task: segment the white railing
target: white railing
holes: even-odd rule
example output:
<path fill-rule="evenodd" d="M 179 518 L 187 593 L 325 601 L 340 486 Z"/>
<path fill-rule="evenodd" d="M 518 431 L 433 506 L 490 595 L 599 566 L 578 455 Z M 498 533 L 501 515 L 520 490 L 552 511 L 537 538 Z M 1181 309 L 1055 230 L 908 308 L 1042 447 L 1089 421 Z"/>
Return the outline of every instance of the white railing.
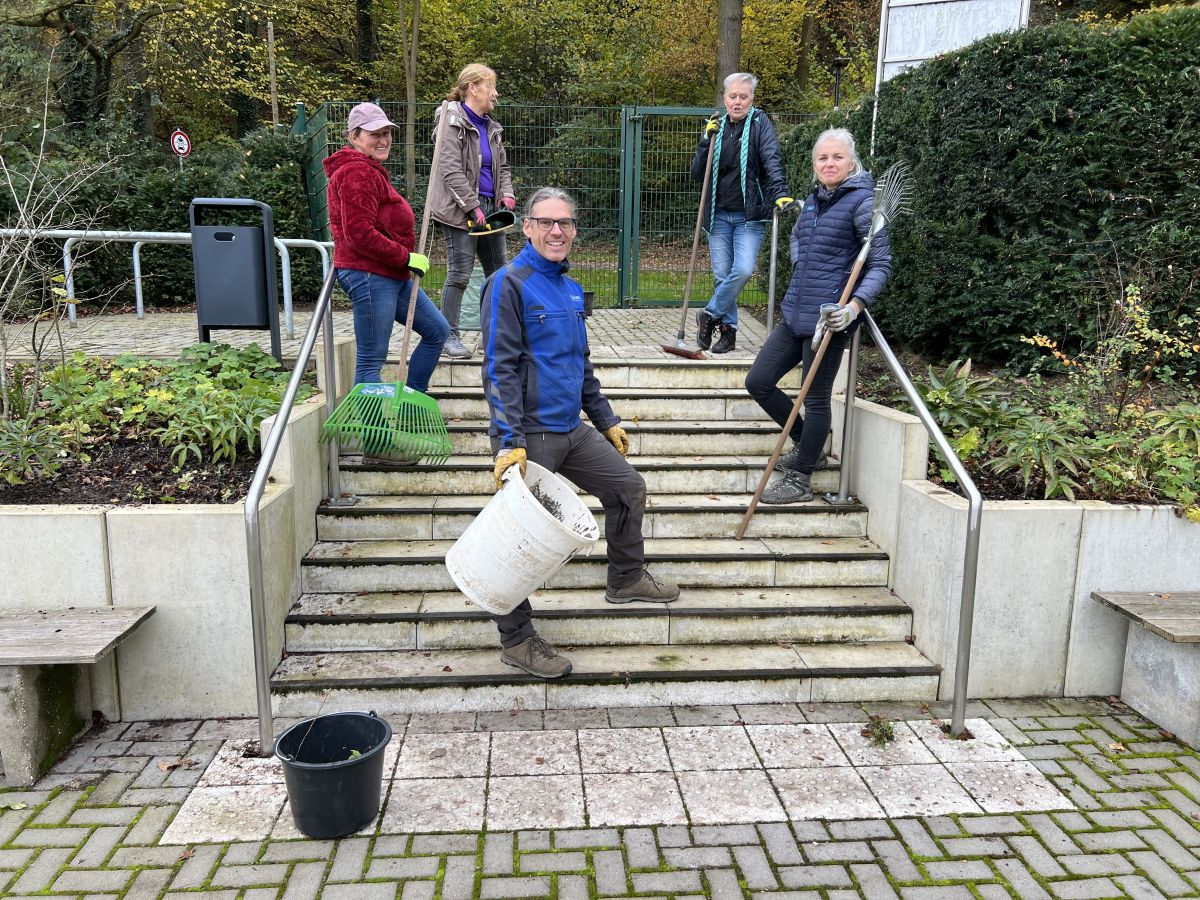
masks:
<path fill-rule="evenodd" d="M 76 323 L 76 314 L 73 248 L 80 243 L 133 243 L 132 255 L 137 318 L 144 318 L 144 303 L 142 283 L 141 248 L 146 244 L 190 244 L 192 239 L 190 232 L 48 229 L 0 229 L 0 235 L 4 236 L 63 241 L 62 253 L 69 322 L 73 327 Z M 282 276 L 281 280 L 286 336 L 291 340 L 294 336 L 290 248 L 314 249 L 321 257 L 323 281 L 327 279 L 330 269 L 330 252 L 334 243 L 307 239 L 274 237 L 274 244 L 280 259 Z"/>

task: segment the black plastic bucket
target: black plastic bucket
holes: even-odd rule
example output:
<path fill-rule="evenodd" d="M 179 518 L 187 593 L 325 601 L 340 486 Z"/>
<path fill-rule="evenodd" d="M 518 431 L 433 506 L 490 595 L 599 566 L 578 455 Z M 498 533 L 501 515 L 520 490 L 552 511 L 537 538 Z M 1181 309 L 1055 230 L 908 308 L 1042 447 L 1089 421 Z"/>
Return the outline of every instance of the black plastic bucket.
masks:
<path fill-rule="evenodd" d="M 363 828 L 377 816 L 380 806 L 385 747 L 393 735 L 391 725 L 373 713 L 348 712 L 325 715 L 300 722 L 287 730 L 276 740 L 275 755 L 283 764 L 287 791 L 296 828 L 310 837 L 325 839 L 343 837 Z"/>

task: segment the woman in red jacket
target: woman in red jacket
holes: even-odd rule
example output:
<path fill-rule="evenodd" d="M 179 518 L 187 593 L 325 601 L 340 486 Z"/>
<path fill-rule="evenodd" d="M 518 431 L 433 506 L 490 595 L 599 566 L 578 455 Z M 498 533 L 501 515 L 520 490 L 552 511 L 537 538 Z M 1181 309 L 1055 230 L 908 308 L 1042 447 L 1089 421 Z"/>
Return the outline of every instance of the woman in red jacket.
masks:
<path fill-rule="evenodd" d="M 390 154 L 395 126 L 375 103 L 361 103 L 350 110 L 347 129 L 348 145 L 323 161 L 328 180 L 328 204 L 331 230 L 335 244 L 334 261 L 338 282 L 351 299 L 357 351 L 355 383 L 378 382 L 387 354 L 394 323 L 405 321 L 412 296 L 412 271 L 424 277 L 429 265 L 428 257 L 414 251 L 414 213 L 408 202 L 393 188 L 383 163 Z M 410 359 L 407 386 L 424 393 L 450 331 L 445 318 L 422 289 L 417 291 L 413 328 L 422 339 Z"/>

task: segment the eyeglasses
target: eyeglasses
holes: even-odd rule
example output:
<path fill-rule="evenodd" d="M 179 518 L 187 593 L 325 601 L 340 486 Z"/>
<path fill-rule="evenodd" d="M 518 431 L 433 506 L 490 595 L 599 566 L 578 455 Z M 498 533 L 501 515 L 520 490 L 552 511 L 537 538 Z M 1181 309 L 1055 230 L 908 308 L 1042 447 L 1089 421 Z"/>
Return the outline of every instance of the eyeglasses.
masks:
<path fill-rule="evenodd" d="M 573 218 L 563 218 L 559 219 L 547 217 L 525 217 L 530 221 L 534 222 L 539 230 L 543 232 L 549 232 L 556 224 L 563 233 L 570 233 L 575 231 L 577 227 L 577 220 Z"/>

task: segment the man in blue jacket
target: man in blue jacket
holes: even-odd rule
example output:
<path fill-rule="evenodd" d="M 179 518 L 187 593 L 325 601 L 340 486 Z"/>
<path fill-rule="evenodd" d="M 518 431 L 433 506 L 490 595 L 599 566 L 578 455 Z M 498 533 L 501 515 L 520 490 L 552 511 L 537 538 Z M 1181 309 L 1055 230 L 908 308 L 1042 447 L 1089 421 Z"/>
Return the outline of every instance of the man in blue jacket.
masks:
<path fill-rule="evenodd" d="M 630 442 L 594 374 L 587 340 L 582 287 L 567 275 L 567 258 L 576 234 L 575 203 L 566 192 L 545 186 L 529 196 L 522 229 L 529 242 L 512 261 L 489 277 L 483 288 L 480 314 L 484 353 L 482 381 L 490 412 L 489 434 L 495 459 L 494 476 L 499 490 L 503 472 L 515 464 L 524 472 L 527 459 L 560 474 L 600 500 L 604 510 L 608 565 L 606 600 L 611 603 L 644 602 L 670 603 L 679 597 L 679 587 L 657 581 L 645 568 L 642 522 L 646 497 L 645 481 L 625 459 Z M 502 662 L 543 678 L 563 677 L 571 671 L 571 663 L 535 632 L 528 598 L 507 615 L 494 617 L 501 635 Z M 582 424 L 581 412 L 586 412 L 592 426 Z"/>

